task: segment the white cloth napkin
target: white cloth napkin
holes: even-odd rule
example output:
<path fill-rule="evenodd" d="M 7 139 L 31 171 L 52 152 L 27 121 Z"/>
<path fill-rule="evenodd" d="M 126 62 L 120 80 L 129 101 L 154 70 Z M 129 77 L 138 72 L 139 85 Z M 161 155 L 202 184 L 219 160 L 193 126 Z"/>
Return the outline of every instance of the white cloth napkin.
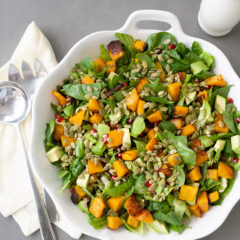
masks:
<path fill-rule="evenodd" d="M 26 172 L 26 168 L 22 156 L 21 150 L 15 129 L 13 126 L 0 124 L 0 211 L 4 217 L 12 215 L 15 220 L 19 225 L 23 233 L 27 236 L 39 229 L 39 225 L 36 208 L 34 204 L 29 181 Z M 0 68 L 0 82 L 8 80 L 8 66 L 10 62 L 16 66 L 20 72 L 22 61 L 25 60 L 33 68 L 34 59 L 36 58 L 44 65 L 49 73 L 57 64 L 57 62 L 52 48 L 49 42 L 34 22 L 32 22 L 27 28 L 9 62 Z M 72 226 L 64 218 L 63 220 L 60 215 L 60 221 L 55 224 L 72 237 L 76 239 L 80 238 L 81 232 Z M 27 148 L 31 134 L 31 116 L 29 115 L 22 125 L 22 128 Z"/>

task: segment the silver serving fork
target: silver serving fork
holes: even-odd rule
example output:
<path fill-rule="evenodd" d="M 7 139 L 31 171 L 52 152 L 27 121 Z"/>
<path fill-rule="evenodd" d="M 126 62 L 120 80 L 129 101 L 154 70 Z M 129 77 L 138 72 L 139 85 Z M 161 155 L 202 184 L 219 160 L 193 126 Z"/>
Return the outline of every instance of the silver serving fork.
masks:
<path fill-rule="evenodd" d="M 34 95 L 38 87 L 43 79 L 47 74 L 47 70 L 45 68 L 38 59 L 35 59 L 34 64 L 34 68 L 35 76 L 31 69 L 31 68 L 27 62 L 23 61 L 22 64 L 22 69 L 23 79 L 21 76 L 18 70 L 14 65 L 10 63 L 9 66 L 9 70 L 8 75 L 9 81 L 11 81 L 19 83 L 27 92 L 30 96 L 32 102 L 33 101 Z M 44 202 L 51 222 L 57 222 L 59 219 L 56 208 L 52 200 L 46 190 L 43 187 L 43 190 Z"/>

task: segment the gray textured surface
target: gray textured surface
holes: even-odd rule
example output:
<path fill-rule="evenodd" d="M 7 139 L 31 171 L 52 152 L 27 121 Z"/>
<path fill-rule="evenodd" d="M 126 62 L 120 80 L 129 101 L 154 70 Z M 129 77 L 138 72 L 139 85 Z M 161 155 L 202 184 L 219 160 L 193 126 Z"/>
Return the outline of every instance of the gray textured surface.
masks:
<path fill-rule="evenodd" d="M 240 53 L 239 47 L 240 37 L 240 24 L 234 28 L 230 34 L 221 38 L 215 38 L 208 36 L 202 32 L 197 23 L 197 16 L 200 0 L 127 0 L 86 0 L 56 0 L 46 1 L 40 0 L 36 1 L 26 0 L 0 0 L 1 5 L 0 10 L 0 65 L 4 64 L 10 57 L 28 24 L 33 20 L 35 21 L 47 37 L 51 43 L 55 52 L 57 59 L 60 61 L 74 43 L 84 36 L 95 31 L 118 29 L 124 22 L 127 17 L 132 11 L 140 9 L 158 9 L 171 11 L 178 16 L 182 25 L 184 32 L 190 35 L 202 38 L 211 42 L 216 45 L 226 54 L 233 66 L 236 72 L 240 75 L 240 63 L 239 59 Z M 239 240 L 240 232 L 239 224 L 240 218 L 240 201 L 234 208 L 224 224 L 215 232 L 204 239 L 207 240 L 223 240 L 227 239 L 232 240 Z M 0 214 L 0 240 L 41 240 L 39 232 L 29 237 L 24 237 L 18 226 L 11 217 L 3 218 Z M 60 230 L 56 229 L 57 235 L 59 240 L 69 240 L 72 239 Z M 94 239 L 83 235 L 81 239 L 88 240 Z"/>

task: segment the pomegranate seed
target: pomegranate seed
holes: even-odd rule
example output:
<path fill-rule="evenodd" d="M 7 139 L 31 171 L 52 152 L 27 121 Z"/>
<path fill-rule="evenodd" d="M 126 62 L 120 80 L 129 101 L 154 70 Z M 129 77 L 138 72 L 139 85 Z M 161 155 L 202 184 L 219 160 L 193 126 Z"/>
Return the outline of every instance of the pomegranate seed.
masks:
<path fill-rule="evenodd" d="M 232 98 L 228 98 L 228 103 L 231 103 L 229 104 L 233 103 L 233 99 Z"/>
<path fill-rule="evenodd" d="M 117 156 L 118 158 L 122 159 L 122 153 L 118 153 Z"/>
<path fill-rule="evenodd" d="M 129 124 L 133 124 L 133 120 L 131 119 L 129 119 L 128 122 Z"/>
<path fill-rule="evenodd" d="M 105 145 L 108 144 L 108 140 L 107 139 L 103 139 L 103 141 Z"/>
<path fill-rule="evenodd" d="M 240 118 L 236 118 L 237 123 L 240 123 Z"/>
<path fill-rule="evenodd" d="M 238 163 L 238 157 L 234 157 L 233 160 L 234 163 Z"/>
<path fill-rule="evenodd" d="M 201 83 L 201 80 L 199 79 L 198 78 L 197 83 Z"/>
<path fill-rule="evenodd" d="M 105 139 L 109 137 L 109 134 L 104 134 L 103 137 Z"/>
<path fill-rule="evenodd" d="M 117 150 L 117 152 L 121 152 L 121 147 L 118 147 Z"/>
<path fill-rule="evenodd" d="M 55 116 L 58 122 L 62 122 L 63 118 L 57 114 L 55 114 Z"/>
<path fill-rule="evenodd" d="M 68 100 L 67 103 L 72 103 L 73 101 L 72 97 L 71 99 Z"/>
<path fill-rule="evenodd" d="M 113 175 L 111 176 L 113 181 L 114 180 L 117 178 L 117 175 Z"/>
<path fill-rule="evenodd" d="M 91 129 L 91 134 L 96 133 L 98 131 L 95 129 Z"/>
<path fill-rule="evenodd" d="M 158 121 L 154 123 L 154 126 L 158 126 L 159 125 L 159 121 Z"/>
<path fill-rule="evenodd" d="M 200 87 L 200 91 L 204 90 L 202 89 L 204 88 Z"/>
<path fill-rule="evenodd" d="M 106 123 L 110 128 L 111 126 L 109 122 Z"/>
<path fill-rule="evenodd" d="M 207 88 L 208 90 L 212 88 L 211 87 L 209 84 Z"/>
<path fill-rule="evenodd" d="M 123 86 L 126 87 L 128 86 L 128 83 L 126 82 L 124 82 Z"/>
<path fill-rule="evenodd" d="M 145 181 L 147 182 L 145 183 L 147 187 L 150 187 L 152 185 L 149 181 Z"/>
<path fill-rule="evenodd" d="M 155 50 L 157 54 L 161 54 L 162 52 L 162 50 L 158 48 L 156 49 Z"/>
<path fill-rule="evenodd" d="M 118 129 L 118 125 L 116 124 L 114 124 L 113 127 L 114 129 Z"/>
<path fill-rule="evenodd" d="M 152 190 L 148 192 L 150 192 L 150 194 L 153 194 L 154 191 Z"/>
<path fill-rule="evenodd" d="M 175 44 L 171 44 L 170 46 L 169 44 L 169 48 L 170 50 L 175 49 L 176 45 Z"/>
<path fill-rule="evenodd" d="M 73 192 L 73 188 L 71 188 L 68 190 L 72 193 Z"/>
<path fill-rule="evenodd" d="M 90 202 L 91 199 L 87 196 L 85 197 L 87 200 L 87 202 Z"/>

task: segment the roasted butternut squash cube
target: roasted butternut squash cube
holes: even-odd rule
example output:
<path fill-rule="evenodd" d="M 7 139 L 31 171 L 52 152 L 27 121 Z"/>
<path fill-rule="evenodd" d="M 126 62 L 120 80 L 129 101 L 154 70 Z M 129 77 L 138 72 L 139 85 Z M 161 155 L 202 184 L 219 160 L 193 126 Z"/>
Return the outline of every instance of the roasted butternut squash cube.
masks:
<path fill-rule="evenodd" d="M 108 143 L 108 147 L 116 147 L 120 145 L 122 145 L 123 137 L 123 131 L 121 130 L 113 130 L 109 132 L 109 137 L 111 140 L 112 141 Z"/>
<path fill-rule="evenodd" d="M 108 228 L 113 230 L 117 229 L 123 225 L 123 221 L 121 220 L 122 219 L 116 216 L 108 216 L 107 219 L 108 224 Z"/>
<path fill-rule="evenodd" d="M 198 148 L 200 145 L 201 147 L 201 141 L 198 139 L 194 139 L 190 147 L 191 149 Z"/>
<path fill-rule="evenodd" d="M 222 76 L 223 75 L 218 75 L 205 79 L 205 81 L 208 86 L 212 86 L 223 87 L 227 85 L 227 83 Z"/>
<path fill-rule="evenodd" d="M 79 201 L 83 199 L 86 195 L 86 193 L 82 188 L 77 185 L 76 184 L 75 188 L 74 188 L 79 197 Z"/>
<path fill-rule="evenodd" d="M 89 174 L 93 174 L 102 172 L 104 171 L 103 168 L 101 161 L 98 161 L 97 165 L 95 165 L 94 160 L 93 162 L 90 158 L 88 161 L 88 170 Z"/>
<path fill-rule="evenodd" d="M 174 118 L 170 120 L 175 126 L 177 129 L 178 130 L 182 129 L 182 123 L 183 123 L 182 119 L 178 118 Z"/>
<path fill-rule="evenodd" d="M 191 186 L 187 185 L 183 185 L 180 190 L 180 192 L 179 199 L 184 201 L 188 201 L 192 202 L 195 201 L 196 196 L 198 192 L 198 188 L 196 187 Z"/>
<path fill-rule="evenodd" d="M 110 72 L 115 72 L 116 70 L 116 62 L 114 61 L 107 61 L 106 64 L 107 69 L 106 72 L 108 74 L 110 74 Z"/>
<path fill-rule="evenodd" d="M 199 92 L 196 97 L 198 98 L 196 99 L 201 99 L 204 98 L 207 102 L 208 100 L 208 95 L 206 90 Z"/>
<path fill-rule="evenodd" d="M 154 219 L 151 214 L 149 210 L 145 209 L 143 209 L 137 217 L 138 220 L 140 221 L 148 224 L 153 222 L 154 220 Z"/>
<path fill-rule="evenodd" d="M 99 101 L 97 101 L 97 100 L 92 98 L 92 99 L 89 100 L 88 105 L 89 110 L 93 112 L 98 112 L 102 109 L 101 108 Z"/>
<path fill-rule="evenodd" d="M 197 217 L 201 217 L 202 215 L 201 209 L 199 207 L 197 203 L 193 205 L 188 205 L 188 207 L 190 211 L 193 215 Z"/>
<path fill-rule="evenodd" d="M 139 100 L 137 108 L 137 114 L 140 115 L 144 113 L 144 106 L 146 102 L 142 100 Z"/>
<path fill-rule="evenodd" d="M 54 130 L 53 135 L 53 139 L 57 141 L 61 140 L 61 136 L 64 135 L 64 127 L 61 125 L 60 124 L 56 124 Z"/>
<path fill-rule="evenodd" d="M 180 116 L 185 117 L 188 113 L 188 107 L 185 107 L 177 105 L 174 107 L 174 116 Z"/>
<path fill-rule="evenodd" d="M 124 55 L 124 54 L 121 43 L 119 40 L 114 40 L 116 41 L 111 41 L 107 46 L 109 53 L 113 61 L 116 61 Z"/>
<path fill-rule="evenodd" d="M 204 212 L 204 213 L 208 211 L 209 204 L 208 203 L 208 198 L 207 193 L 208 192 L 204 191 L 202 192 L 201 192 L 197 200 L 197 203 L 202 212 Z"/>
<path fill-rule="evenodd" d="M 169 93 L 171 97 L 174 102 L 178 100 L 180 96 L 180 91 L 181 87 L 180 83 L 176 82 L 169 84 L 168 87 L 168 93 Z"/>
<path fill-rule="evenodd" d="M 95 197 L 92 201 L 90 206 L 89 209 L 89 210 L 93 216 L 94 215 L 97 218 L 101 218 L 106 207 L 106 205 L 103 199 L 99 197 Z"/>
<path fill-rule="evenodd" d="M 218 165 L 218 176 L 223 178 L 232 179 L 234 176 L 234 171 L 232 167 L 220 161 Z"/>
<path fill-rule="evenodd" d="M 146 43 L 142 41 L 138 40 L 136 40 L 134 44 L 134 49 L 139 50 L 142 52 L 144 51 L 146 47 Z"/>
<path fill-rule="evenodd" d="M 186 125 L 185 127 L 183 127 L 181 135 L 186 136 L 187 136 L 187 137 L 192 135 L 196 130 L 196 127 L 194 125 L 190 124 Z"/>
<path fill-rule="evenodd" d="M 98 58 L 95 62 L 98 67 L 98 72 L 102 72 L 103 70 L 106 66 L 106 65 L 102 58 Z"/>
<path fill-rule="evenodd" d="M 125 99 L 125 103 L 130 110 L 135 111 L 137 110 L 137 108 L 139 100 L 139 96 L 135 87 Z"/>
<path fill-rule="evenodd" d="M 196 166 L 200 166 L 205 162 L 208 160 L 208 156 L 207 152 L 203 151 L 204 150 L 199 150 L 196 155 Z"/>
<path fill-rule="evenodd" d="M 97 124 L 101 122 L 103 118 L 103 116 L 102 115 L 98 113 L 94 113 L 89 119 L 89 122 L 93 124 Z"/>
<path fill-rule="evenodd" d="M 62 134 L 61 139 L 62 146 L 65 146 L 63 147 L 71 145 L 72 141 L 74 144 L 76 141 L 76 139 L 71 137 L 68 137 L 64 135 L 63 136 Z"/>
<path fill-rule="evenodd" d="M 134 217 L 137 217 L 141 212 L 143 208 L 142 208 L 141 204 L 137 201 L 133 195 L 129 196 L 125 202 L 125 207 L 130 215 Z"/>
<path fill-rule="evenodd" d="M 113 168 L 114 168 L 116 172 L 118 177 L 122 177 L 126 175 L 129 171 L 128 169 L 121 160 L 116 160 L 113 164 Z"/>
<path fill-rule="evenodd" d="M 147 118 L 149 121 L 149 122 L 154 123 L 162 120 L 162 114 L 160 110 L 157 110 L 157 111 L 149 115 Z"/>
<path fill-rule="evenodd" d="M 128 150 L 130 151 L 126 151 L 122 153 L 122 159 L 124 160 L 131 161 L 135 160 L 138 156 L 138 151 L 136 150 Z"/>
<path fill-rule="evenodd" d="M 81 82 L 83 84 L 90 84 L 94 83 L 94 80 L 90 77 L 86 75 L 87 76 L 84 76 Z"/>
<path fill-rule="evenodd" d="M 151 129 L 147 132 L 147 136 L 149 140 L 155 138 L 156 136 L 156 131 L 153 129 L 155 128 Z"/>
<path fill-rule="evenodd" d="M 127 219 L 127 224 L 135 228 L 137 228 L 138 224 L 138 222 L 139 222 L 137 218 L 130 215 L 129 215 Z"/>
<path fill-rule="evenodd" d="M 162 165 L 158 171 L 164 173 L 165 176 L 170 176 L 172 174 L 172 170 L 168 167 L 168 165 L 164 163 L 163 165 L 162 163 Z"/>
<path fill-rule="evenodd" d="M 157 61 L 155 64 L 158 70 L 161 70 L 161 73 L 160 78 L 161 82 L 164 82 L 166 77 L 164 70 L 161 64 L 159 64 L 161 63 Z"/>
<path fill-rule="evenodd" d="M 73 124 L 81 125 L 84 119 L 85 113 L 87 111 L 83 110 L 81 110 L 69 118 L 69 122 Z"/>
<path fill-rule="evenodd" d="M 223 116 L 221 114 L 217 114 L 216 116 L 214 128 L 214 131 L 218 133 L 225 133 L 229 132 L 229 130 L 223 119 Z"/>
<path fill-rule="evenodd" d="M 208 195 L 210 203 L 216 202 L 219 198 L 219 193 L 220 192 L 217 191 L 213 192 Z"/>
<path fill-rule="evenodd" d="M 59 104 L 63 106 L 66 105 L 67 101 L 67 100 L 63 95 L 58 92 L 54 90 L 52 91 L 52 95 L 54 95 L 57 99 Z"/>
<path fill-rule="evenodd" d="M 141 94 L 142 89 L 145 85 L 149 83 L 149 82 L 144 76 L 139 82 L 136 88 L 137 90 L 138 95 L 140 92 Z"/>
<path fill-rule="evenodd" d="M 146 145 L 146 150 L 149 151 L 153 151 L 154 149 L 154 144 L 155 146 L 158 142 L 156 138 L 151 138 L 153 139 L 150 139 Z"/>
<path fill-rule="evenodd" d="M 109 207 L 116 212 L 117 212 L 122 208 L 124 197 L 125 199 L 125 196 L 121 196 L 119 197 L 112 197 L 109 199 L 107 201 Z"/>
<path fill-rule="evenodd" d="M 202 177 L 202 175 L 200 171 L 199 167 L 196 167 L 192 169 L 187 176 L 190 180 L 195 181 L 199 181 Z"/>
<path fill-rule="evenodd" d="M 206 179 L 218 180 L 218 170 L 216 169 L 208 169 L 207 172 Z"/>
<path fill-rule="evenodd" d="M 174 167 L 175 165 L 179 165 L 182 161 L 180 154 L 176 153 L 176 154 L 169 155 L 168 158 L 168 162 L 170 166 Z"/>

